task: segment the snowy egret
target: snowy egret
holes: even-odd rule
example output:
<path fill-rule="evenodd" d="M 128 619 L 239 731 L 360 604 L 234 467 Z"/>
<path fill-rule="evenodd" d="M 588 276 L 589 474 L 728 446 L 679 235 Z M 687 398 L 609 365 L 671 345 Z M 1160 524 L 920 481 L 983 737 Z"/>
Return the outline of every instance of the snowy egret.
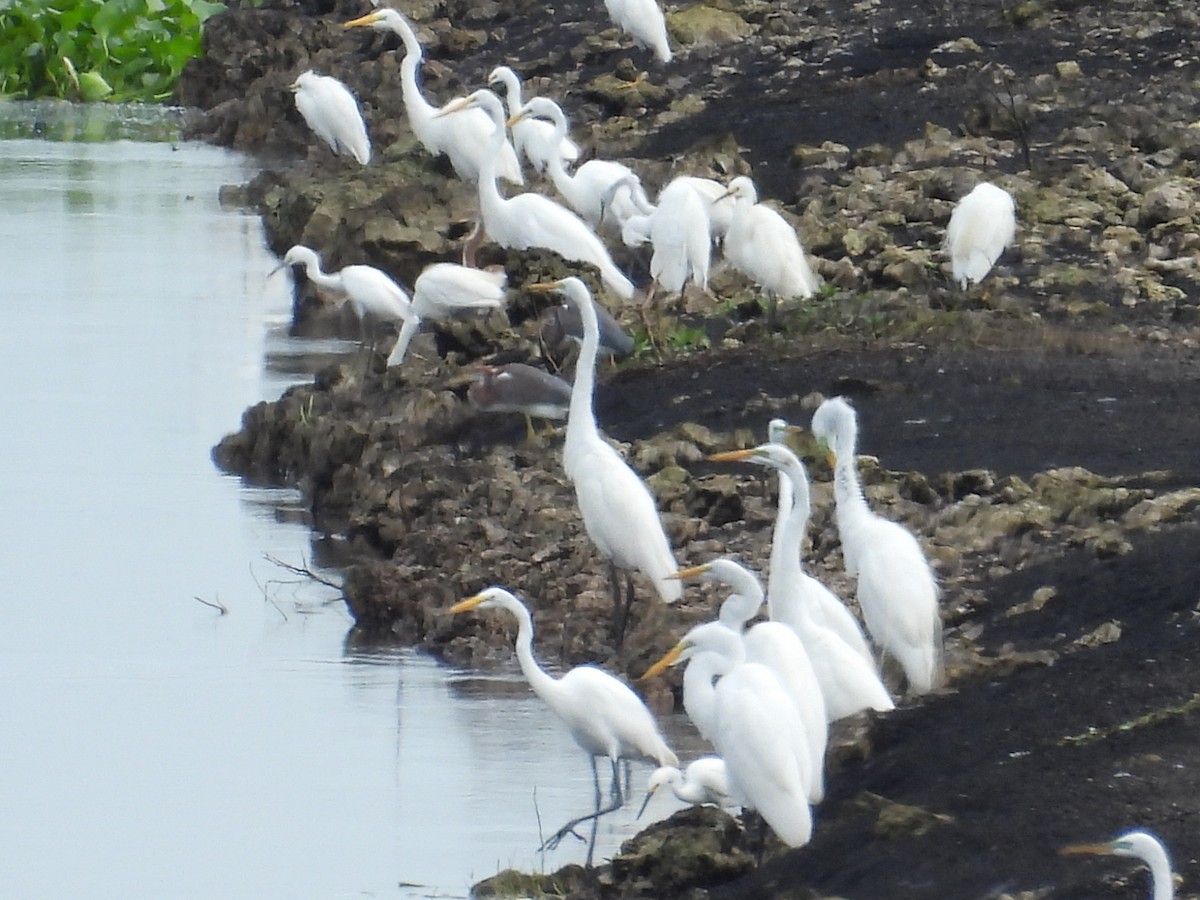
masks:
<path fill-rule="evenodd" d="M 676 178 L 662 189 L 651 213 L 629 217 L 621 231 L 626 244 L 637 246 L 644 238 L 649 240 L 653 248 L 650 270 L 654 285 L 673 295 L 682 293 L 689 280 L 702 289 L 706 289 L 710 265 L 712 241 L 708 213 L 710 206 L 686 178 Z"/>
<path fill-rule="evenodd" d="M 497 176 L 517 185 L 524 183 L 518 158 L 501 125 L 501 139 L 493 149 L 488 141 L 495 128 L 493 121 L 480 110 L 473 110 L 457 117 L 442 119 L 438 117 L 439 109 L 426 99 L 418 81 L 418 70 L 422 62 L 423 50 L 411 26 L 400 13 L 392 9 L 381 8 L 344 24 L 343 28 L 370 27 L 376 30 L 390 30 L 400 37 L 405 47 L 405 55 L 402 64 L 402 89 L 407 117 L 413 132 L 430 153 L 435 155 L 445 154 L 461 179 L 469 183 L 478 182 L 482 169 L 482 158 L 487 153 L 490 157 Z"/>
<path fill-rule="evenodd" d="M 778 299 L 810 298 L 818 289 L 820 282 L 808 263 L 805 252 L 792 225 L 776 211 L 758 202 L 757 191 L 750 177 L 738 176 L 730 182 L 727 194 L 737 199 L 724 243 L 725 258 L 740 272 L 761 287 L 769 295 L 768 322 L 773 326 Z"/>
<path fill-rule="evenodd" d="M 663 766 L 656 769 L 649 777 L 647 794 L 638 815 L 640 819 L 651 799 L 660 788 L 668 786 L 677 799 L 688 804 L 726 806 L 737 805 L 731 797 L 727 772 L 724 761 L 718 756 L 705 756 L 690 762 L 684 771 L 674 766 Z"/>
<path fill-rule="evenodd" d="M 448 613 L 458 614 L 473 610 L 505 609 L 517 619 L 516 651 L 521 671 L 533 690 L 566 725 L 577 744 L 589 755 L 598 797 L 599 777 L 596 765 L 596 757 L 607 757 L 611 763 L 613 806 L 571 821 L 546 844 L 552 846 L 581 822 L 598 817 L 614 810 L 622 804 L 618 764 L 621 759 L 649 759 L 661 766 L 678 766 L 678 760 L 661 735 L 653 715 L 633 690 L 615 677 L 595 666 L 583 665 L 571 669 L 559 678 L 553 677 L 539 665 L 532 652 L 533 624 L 528 608 L 514 595 L 501 587 L 493 586 L 452 606 Z"/>
<path fill-rule="evenodd" d="M 670 577 L 678 569 L 651 493 L 643 481 L 600 434 L 593 408 L 594 373 L 599 342 L 599 329 L 592 298 L 583 282 L 574 276 L 556 282 L 531 285 L 529 289 L 536 292 L 559 291 L 580 310 L 584 326 L 584 337 L 576 367 L 563 452 L 564 468 L 573 484 L 586 531 L 602 555 L 609 560 L 614 606 L 614 640 L 621 645 L 634 595 L 630 571 L 637 570 L 651 579 L 661 599 L 669 604 L 679 599 L 683 590 L 679 581 Z M 626 572 L 626 594 L 622 604 L 617 569 Z"/>
<path fill-rule="evenodd" d="M 779 837 L 790 846 L 802 846 L 812 837 L 812 815 L 802 774 L 806 761 L 797 757 L 796 731 L 802 728 L 794 706 L 770 671 L 764 665 L 738 660 L 742 641 L 726 626 L 714 622 L 696 626 L 642 676 L 642 680 L 655 677 L 669 666 L 688 661 L 688 668 L 701 667 L 707 676 L 698 687 L 706 693 L 711 710 L 709 739 L 725 762 L 731 793 L 757 810 Z"/>
<path fill-rule="evenodd" d="M 550 250 L 569 260 L 589 263 L 597 267 L 605 285 L 625 301 L 631 299 L 636 291 L 633 285 L 616 266 L 600 239 L 574 214 L 548 198 L 534 193 L 523 193 L 507 199 L 501 195 L 496 183 L 495 160 L 504 139 L 504 112 L 500 99 L 490 91 L 480 89 L 463 99 L 447 104 L 437 117 L 452 117 L 472 109 L 481 109 L 489 115 L 496 127 L 489 140 L 489 152 L 484 155 L 478 187 L 484 229 L 491 238 L 506 248 L 522 250 L 536 247 Z"/>
<path fill-rule="evenodd" d="M 658 60 L 665 63 L 671 61 L 672 55 L 669 45 L 664 15 L 656 0 L 605 0 L 605 7 L 612 21 L 623 31 L 631 36 L 637 46 L 652 50 Z"/>
<path fill-rule="evenodd" d="M 826 588 L 802 570 L 799 558 L 799 547 L 808 518 L 808 482 L 803 466 L 787 446 L 769 443 L 752 449 L 718 454 L 709 458 L 715 461 L 743 461 L 771 467 L 783 472 L 791 481 L 796 498 L 779 539 L 785 550 L 773 562 L 767 601 L 772 621 L 797 635 L 808 655 L 823 697 L 827 719 L 832 722 L 869 708 L 881 711 L 892 710 L 894 705 L 870 658 L 865 659 L 832 630 L 818 623 L 812 609 L 820 603 L 819 596 Z"/>
<path fill-rule="evenodd" d="M 571 385 L 561 378 L 527 364 L 513 363 L 501 366 L 479 366 L 477 379 L 468 388 L 468 399 L 474 408 L 487 412 L 517 412 L 524 415 L 527 427 L 527 439 L 532 443 L 537 439 L 532 424 L 532 416 L 547 420 L 561 420 L 567 417 L 571 394 Z"/>
<path fill-rule="evenodd" d="M 522 98 L 522 84 L 516 73 L 509 66 L 497 66 L 489 75 L 488 86 L 494 90 L 499 85 L 504 86 L 509 118 L 514 123 L 511 127 L 513 145 L 518 154 L 524 156 L 539 174 L 545 171 L 551 159 L 558 157 L 568 162 L 574 162 L 581 155 L 578 147 L 565 133 L 559 137 L 553 124 L 534 117 L 524 117 L 525 104 Z"/>
<path fill-rule="evenodd" d="M 363 166 L 369 163 L 371 149 L 366 127 L 357 100 L 345 84 L 333 77 L 319 75 L 310 70 L 301 74 L 291 86 L 296 106 L 309 128 L 338 155 L 348 154 Z"/>
<path fill-rule="evenodd" d="M 868 506 L 859 481 L 856 458 L 858 425 L 855 411 L 843 397 L 825 400 L 814 414 L 811 427 L 814 435 L 833 456 L 836 518 L 847 573 L 857 578 L 857 596 L 867 629 L 880 648 L 900 662 L 912 691 L 919 694 L 932 690 L 942 679 L 942 627 L 938 606 L 938 589 L 933 572 L 916 537 L 904 526 L 876 515 Z"/>
<path fill-rule="evenodd" d="M 503 270 L 494 271 L 477 269 L 452 263 L 434 263 L 426 267 L 417 278 L 410 307 L 412 315 L 407 318 L 387 361 L 389 367 L 403 363 L 410 342 L 419 329 L 422 320 L 448 317 L 467 311 L 489 310 L 503 308 L 507 277 Z"/>
<path fill-rule="evenodd" d="M 1075 845 L 1062 848 L 1059 852 L 1064 855 L 1084 854 L 1125 856 L 1140 859 L 1148 865 L 1151 876 L 1151 900 L 1173 900 L 1175 892 L 1170 860 L 1166 848 L 1158 838 L 1144 830 L 1134 830 L 1125 833 L 1109 842 L 1101 844 Z"/>
<path fill-rule="evenodd" d="M 357 264 L 346 266 L 337 272 L 327 273 L 322 270 L 320 256 L 311 248 L 296 244 L 288 250 L 281 263 L 274 271 L 291 266 L 301 266 L 309 279 L 318 286 L 350 302 L 360 318 L 370 317 L 391 322 L 413 320 L 414 316 L 409 296 L 390 276 L 374 266 Z"/>
<path fill-rule="evenodd" d="M 944 250 L 951 258 L 953 279 L 965 290 L 969 283 L 979 283 L 985 278 L 1005 248 L 1012 243 L 1015 233 L 1015 202 L 1008 192 L 990 183 L 982 182 L 958 201 L 952 212 L 945 236 Z"/>

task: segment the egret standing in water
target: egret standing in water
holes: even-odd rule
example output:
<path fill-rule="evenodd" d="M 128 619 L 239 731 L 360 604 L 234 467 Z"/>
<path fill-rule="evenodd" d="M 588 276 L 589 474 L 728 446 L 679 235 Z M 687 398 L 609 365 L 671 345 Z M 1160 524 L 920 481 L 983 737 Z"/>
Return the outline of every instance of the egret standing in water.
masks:
<path fill-rule="evenodd" d="M 378 30 L 389 30 L 399 36 L 405 47 L 405 55 L 401 67 L 403 97 L 410 127 L 423 146 L 434 155 L 446 154 L 461 180 L 473 184 L 480 179 L 483 155 L 490 154 L 496 176 L 518 185 L 524 183 L 518 158 L 501 125 L 501 139 L 494 148 L 489 144 L 494 128 L 493 122 L 481 110 L 473 110 L 453 119 L 438 119 L 439 109 L 425 98 L 418 80 L 418 71 L 422 60 L 423 50 L 411 26 L 400 13 L 392 9 L 381 8 L 344 24 L 343 28 L 368 27 Z"/>
<path fill-rule="evenodd" d="M 1134 830 L 1124 833 L 1108 843 L 1070 846 L 1060 849 L 1062 855 L 1084 854 L 1125 856 L 1140 859 L 1149 867 L 1151 878 L 1151 900 L 1173 900 L 1175 893 L 1170 860 L 1166 848 L 1158 838 L 1144 830 Z"/>
<path fill-rule="evenodd" d="M 370 161 L 371 149 L 366 127 L 357 100 L 344 83 L 332 77 L 319 75 L 310 70 L 301 74 L 291 86 L 296 106 L 309 128 L 337 154 L 350 156 L 364 166 Z"/>
<path fill-rule="evenodd" d="M 491 587 L 450 607 L 450 615 L 474 610 L 505 609 L 518 620 L 516 651 L 521 670 L 533 690 L 566 725 L 577 744 L 589 755 L 596 789 L 597 809 L 594 813 L 574 819 L 557 832 L 546 844 L 551 848 L 580 823 L 611 812 L 622 805 L 618 763 L 622 759 L 649 759 L 661 766 L 678 766 L 678 759 L 664 741 L 653 715 L 633 690 L 615 677 L 594 666 L 577 666 L 556 680 L 539 665 L 532 652 L 533 624 L 528 608 L 510 592 L 500 587 Z M 612 804 L 606 809 L 599 809 L 600 789 L 596 757 L 607 757 L 612 767 Z"/>
<path fill-rule="evenodd" d="M 637 570 L 652 580 L 661 599 L 672 604 L 682 595 L 681 583 L 672 577 L 678 568 L 665 533 L 653 497 L 645 483 L 600 434 L 593 408 L 594 373 L 599 343 L 599 329 L 592 298 L 584 283 L 574 276 L 552 283 L 531 285 L 529 289 L 536 292 L 559 291 L 580 310 L 584 327 L 584 337 L 576 367 L 563 452 L 564 468 L 575 489 L 578 504 L 587 533 L 609 564 L 614 606 L 613 634 L 618 647 L 622 643 L 633 598 L 633 585 L 629 572 Z M 622 603 L 617 569 L 625 570 L 626 592 Z"/>
<path fill-rule="evenodd" d="M 813 415 L 812 432 L 832 456 L 837 523 L 847 573 L 857 578 L 857 598 L 869 633 L 883 652 L 895 658 L 904 670 L 910 690 L 918 694 L 928 693 L 942 681 L 942 626 L 938 605 L 938 589 L 934 574 L 918 541 L 906 527 L 871 512 L 862 490 L 857 469 L 857 444 L 858 426 L 856 412 L 843 397 L 826 399 Z"/>
<path fill-rule="evenodd" d="M 985 278 L 1006 247 L 1012 243 L 1015 233 L 1015 202 L 1008 192 L 990 183 L 982 182 L 960 200 L 952 212 L 945 236 L 944 251 L 951 257 L 953 279 L 965 290 L 969 284 L 979 283 Z"/>
<path fill-rule="evenodd" d="M 437 117 L 451 117 L 472 109 L 482 109 L 490 115 L 496 127 L 489 140 L 489 152 L 484 155 L 478 186 L 483 226 L 487 234 L 503 247 L 520 250 L 534 248 L 550 250 L 569 260 L 589 263 L 597 267 L 605 285 L 624 301 L 635 295 L 635 287 L 616 266 L 600 239 L 575 215 L 550 199 L 539 194 L 523 193 L 510 198 L 502 197 L 497 186 L 495 161 L 504 140 L 505 117 L 501 100 L 489 90 L 478 90 L 465 99 L 449 103 Z"/>

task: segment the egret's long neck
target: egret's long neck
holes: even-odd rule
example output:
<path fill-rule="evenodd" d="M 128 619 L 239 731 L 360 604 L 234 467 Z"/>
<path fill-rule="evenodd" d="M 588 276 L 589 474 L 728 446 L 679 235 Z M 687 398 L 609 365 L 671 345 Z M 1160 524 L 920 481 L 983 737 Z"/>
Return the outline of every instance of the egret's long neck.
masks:
<path fill-rule="evenodd" d="M 593 405 L 595 367 L 599 346 L 599 325 L 592 298 L 581 299 L 579 309 L 584 332 L 576 367 L 569 408 L 567 440 L 598 434 Z"/>
<path fill-rule="evenodd" d="M 527 608 L 520 603 L 508 607 L 518 619 L 518 633 L 516 641 L 516 651 L 521 670 L 534 692 L 546 702 L 550 703 L 558 685 L 557 679 L 547 673 L 538 663 L 533 654 L 532 646 L 533 636 L 533 626 L 531 616 Z"/>
<path fill-rule="evenodd" d="M 798 461 L 791 461 L 780 475 L 787 480 L 791 503 L 780 527 L 777 515 L 776 536 L 779 548 L 772 547 L 767 603 L 770 617 L 775 620 L 782 612 L 781 605 L 789 595 L 783 585 L 798 581 L 803 574 L 800 562 L 800 551 L 810 514 L 810 506 L 807 479 Z M 781 506 L 779 515 L 783 514 L 782 498 L 784 493 L 781 488 Z"/>
<path fill-rule="evenodd" d="M 834 477 L 835 496 L 838 506 L 839 514 L 853 514 L 863 512 L 869 512 L 859 479 L 857 463 L 857 426 L 853 416 L 848 416 L 838 421 L 835 433 L 836 447 L 836 461 Z"/>
<path fill-rule="evenodd" d="M 778 474 L 778 501 L 777 512 L 773 529 L 768 572 L 768 597 L 778 594 L 783 578 L 786 530 L 788 519 L 792 512 L 793 500 L 792 481 L 782 470 Z"/>
<path fill-rule="evenodd" d="M 319 260 L 315 255 L 304 260 L 304 267 L 306 275 L 310 281 L 323 288 L 340 293 L 343 289 L 343 283 L 340 273 L 324 273 Z"/>
<path fill-rule="evenodd" d="M 731 661 L 716 653 L 705 652 L 698 654 L 688 661 L 683 678 L 683 693 L 685 710 L 701 734 L 711 741 L 715 704 L 715 690 L 713 684 L 714 679 L 727 673 L 732 667 Z"/>
<path fill-rule="evenodd" d="M 482 216 L 485 230 L 487 230 L 489 219 L 497 220 L 506 201 L 500 192 L 497 183 L 497 161 L 501 154 L 506 138 L 506 124 L 501 110 L 499 115 L 492 116 L 495 127 L 489 138 L 488 150 L 479 161 L 478 189 Z"/>
<path fill-rule="evenodd" d="M 749 591 L 744 593 L 740 591 L 728 595 L 720 607 L 718 620 L 724 625 L 739 634 L 743 632 L 747 622 L 755 616 L 760 608 L 764 598 L 760 588 L 756 593 Z"/>
<path fill-rule="evenodd" d="M 424 98 L 419 79 L 419 69 L 423 56 L 423 50 L 415 34 L 406 24 L 396 29 L 404 44 L 406 53 L 402 63 L 402 92 L 409 121 L 418 137 L 424 142 L 425 125 L 438 110 Z"/>
<path fill-rule="evenodd" d="M 507 108 L 510 116 L 515 116 L 520 114 L 524 108 L 522 97 L 522 88 L 520 82 L 514 73 L 506 73 L 503 77 L 507 98 Z"/>
<path fill-rule="evenodd" d="M 1149 854 L 1144 858 L 1151 871 L 1153 889 L 1152 900 L 1174 900 L 1175 893 L 1173 876 L 1169 860 L 1164 853 L 1159 852 Z"/>

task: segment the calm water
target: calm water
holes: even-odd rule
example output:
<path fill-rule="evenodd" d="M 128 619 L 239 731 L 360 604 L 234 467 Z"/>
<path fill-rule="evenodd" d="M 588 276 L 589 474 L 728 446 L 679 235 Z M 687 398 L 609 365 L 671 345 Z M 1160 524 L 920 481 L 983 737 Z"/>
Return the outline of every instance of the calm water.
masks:
<path fill-rule="evenodd" d="M 25 897 L 356 897 L 465 896 L 470 884 L 507 866 L 551 870 L 585 856 L 574 840 L 544 857 L 537 853 L 539 814 L 547 832 L 591 805 L 591 770 L 564 730 L 517 680 L 459 673 L 407 652 L 360 654 L 344 649 L 349 618 L 333 590 L 295 579 L 266 558 L 308 565 L 318 553 L 289 492 L 252 490 L 213 469 L 209 449 L 258 399 L 273 398 L 314 364 L 312 355 L 350 349 L 288 339 L 289 283 L 276 275 L 255 215 L 219 208 L 218 189 L 250 177 L 246 160 L 207 146 L 162 142 L 174 125 L 148 113 L 0 105 L 0 301 L 6 314 L 0 333 L 0 453 L 5 585 L 0 600 L 0 869 L 4 895 Z M 601 824 L 596 859 L 608 857 L 635 828 L 628 807 Z M 677 808 L 663 797 L 648 810 L 647 821 Z M 649 768 L 633 767 L 638 796 Z"/>

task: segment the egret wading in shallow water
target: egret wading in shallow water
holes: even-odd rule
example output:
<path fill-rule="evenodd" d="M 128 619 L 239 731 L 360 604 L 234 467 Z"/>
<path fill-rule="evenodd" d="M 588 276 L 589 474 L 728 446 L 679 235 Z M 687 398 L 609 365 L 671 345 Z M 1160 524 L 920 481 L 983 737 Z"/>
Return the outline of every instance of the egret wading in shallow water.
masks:
<path fill-rule="evenodd" d="M 514 147 L 519 156 L 524 156 L 540 175 L 555 157 L 573 163 L 581 155 L 578 146 L 564 133 L 560 135 L 553 124 L 533 117 L 524 116 L 526 105 L 522 98 L 522 84 L 516 73 L 508 66 L 498 66 L 489 74 L 488 87 L 494 90 L 500 85 L 504 88 Z"/>
<path fill-rule="evenodd" d="M 678 759 L 663 739 L 653 715 L 633 690 L 615 677 L 594 666 L 584 665 L 573 668 L 559 678 L 554 678 L 539 665 L 532 652 L 533 624 L 528 608 L 510 592 L 500 587 L 493 587 L 453 605 L 448 613 L 458 614 L 473 610 L 504 609 L 517 619 L 516 651 L 521 670 L 532 689 L 566 725 L 577 744 L 589 755 L 595 784 L 597 809 L 591 814 L 579 817 L 566 824 L 544 845 L 551 849 L 579 824 L 611 812 L 622 805 L 618 764 L 621 759 L 649 759 L 661 766 L 678 766 Z M 596 757 L 607 757 L 612 767 L 611 806 L 599 809 L 600 788 Z"/>
<path fill-rule="evenodd" d="M 489 90 L 479 90 L 461 100 L 450 103 L 437 116 L 450 118 L 472 109 L 481 109 L 488 113 L 496 127 L 489 139 L 489 152 L 484 155 L 478 186 L 483 226 L 487 234 L 503 247 L 520 250 L 538 248 L 550 250 L 569 260 L 596 265 L 606 287 L 625 301 L 635 295 L 635 287 L 616 266 L 600 239 L 574 214 L 548 198 L 535 193 L 523 193 L 507 199 L 501 195 L 496 183 L 495 159 L 504 139 L 505 118 L 501 100 Z"/>
<path fill-rule="evenodd" d="M 1151 878 L 1151 900 L 1174 900 L 1175 892 L 1170 860 L 1166 848 L 1158 838 L 1143 830 L 1134 830 L 1124 833 L 1108 843 L 1070 846 L 1060 849 L 1062 855 L 1084 854 L 1125 856 L 1140 859 L 1149 867 Z"/>
<path fill-rule="evenodd" d="M 737 199 L 724 243 L 725 256 L 732 266 L 762 288 L 768 295 L 768 324 L 773 327 L 778 299 L 810 298 L 818 289 L 820 282 L 810 266 L 798 236 L 790 223 L 774 210 L 758 202 L 757 190 L 750 177 L 740 176 L 730 181 L 727 194 Z"/>
<path fill-rule="evenodd" d="M 618 28 L 632 37 L 637 46 L 652 50 L 656 58 L 661 62 L 669 62 L 672 58 L 664 15 L 656 0 L 605 0 L 605 7 L 612 21 Z"/>
<path fill-rule="evenodd" d="M 409 344 L 418 331 L 422 320 L 451 317 L 465 312 L 501 309 L 505 304 L 507 277 L 502 269 L 494 270 L 478 269 L 451 263 L 435 263 L 426 267 L 417 278 L 410 306 L 411 314 L 405 319 L 405 323 L 387 361 L 389 367 L 399 365 L 405 358 Z"/>
<path fill-rule="evenodd" d="M 800 564 L 799 551 L 803 531 L 809 518 L 808 481 L 803 466 L 792 452 L 783 445 L 770 443 L 751 449 L 717 454 L 709 458 L 715 461 L 743 461 L 775 468 L 790 479 L 795 498 L 778 538 L 784 552 L 772 555 L 772 569 L 767 599 L 770 615 L 773 622 L 792 631 L 807 652 L 823 697 L 827 720 L 832 722 L 867 709 L 885 711 L 893 709 L 894 705 L 870 658 L 865 659 L 833 630 L 818 623 L 816 613 L 824 586 L 804 572 Z"/>
<path fill-rule="evenodd" d="M 945 236 L 944 251 L 951 257 L 953 279 L 965 290 L 969 284 L 977 284 L 985 278 L 1006 247 L 1012 243 L 1015 233 L 1015 203 L 1009 192 L 984 181 L 958 201 L 952 212 Z"/>
<path fill-rule="evenodd" d="M 813 415 L 812 432 L 832 456 L 837 524 L 847 573 L 857 578 L 857 597 L 868 632 L 884 653 L 895 658 L 903 669 L 911 691 L 923 695 L 942 681 L 942 626 L 938 605 L 938 589 L 933 572 L 917 539 L 906 527 L 872 513 L 861 488 L 857 468 L 857 444 L 858 426 L 856 412 L 843 397 L 826 399 Z"/>
<path fill-rule="evenodd" d="M 296 106 L 310 129 L 338 155 L 349 155 L 362 165 L 368 164 L 371 152 L 366 126 L 357 101 L 349 89 L 340 81 L 332 77 L 319 75 L 310 70 L 301 74 L 291 86 Z"/>
<path fill-rule="evenodd" d="M 812 817 L 802 773 L 808 760 L 797 758 L 795 733 L 802 728 L 792 703 L 771 672 L 761 664 L 740 660 L 741 642 L 737 635 L 720 623 L 714 622 L 696 626 L 642 676 L 643 680 L 655 677 L 668 667 L 687 661 L 689 671 L 699 667 L 704 677 L 692 683 L 704 693 L 710 721 L 708 737 L 725 763 L 732 796 L 756 809 L 783 842 L 795 848 L 808 842 L 812 832 Z"/>
<path fill-rule="evenodd" d="M 567 417 L 571 395 L 571 385 L 559 377 L 521 362 L 500 366 L 479 366 L 477 379 L 468 387 L 468 400 L 474 408 L 486 412 L 516 412 L 524 415 L 527 427 L 527 441 L 532 443 L 538 440 L 531 421 L 533 417 L 549 420 L 561 420 Z"/>
<path fill-rule="evenodd" d="M 651 493 L 643 481 L 600 434 L 593 410 L 594 373 L 599 343 L 599 330 L 592 297 L 583 282 L 574 276 L 556 282 L 528 286 L 532 292 L 561 292 L 582 314 L 584 337 L 576 367 L 563 452 L 564 468 L 575 489 L 578 506 L 588 535 L 609 564 L 614 607 L 613 635 L 617 646 L 621 646 L 633 598 L 631 571 L 636 570 L 650 578 L 663 602 L 674 603 L 682 594 L 681 582 L 671 577 L 678 569 Z M 626 590 L 623 602 L 617 569 L 625 571 Z"/>
<path fill-rule="evenodd" d="M 501 125 L 501 138 L 494 148 L 489 144 L 494 128 L 492 120 L 480 110 L 472 110 L 456 118 L 439 118 L 440 109 L 425 98 L 418 80 L 418 71 L 422 61 L 423 50 L 411 26 L 400 13 L 392 9 L 382 8 L 344 24 L 344 28 L 368 27 L 395 33 L 404 44 L 405 52 L 401 67 L 403 97 L 408 120 L 413 132 L 425 148 L 434 156 L 446 154 L 455 171 L 463 181 L 473 184 L 479 180 L 485 154 L 491 157 L 496 176 L 518 185 L 524 183 L 518 158 Z"/>
<path fill-rule="evenodd" d="M 805 743 L 796 756 L 811 760 L 810 768 L 802 773 L 809 801 L 816 804 L 824 798 L 824 761 L 828 738 L 827 711 L 820 684 L 805 647 L 795 632 L 786 625 L 775 621 L 761 622 L 749 627 L 748 623 L 758 614 L 764 599 L 762 585 L 754 574 L 732 559 L 720 558 L 701 565 L 680 570 L 676 575 L 682 580 L 695 579 L 722 584 L 734 591 L 721 603 L 718 622 L 741 637 L 746 660 L 764 665 L 772 673 L 791 701 L 799 717 Z"/>
<path fill-rule="evenodd" d="M 682 802 L 694 805 L 705 805 L 728 806 L 739 805 L 730 795 L 730 788 L 725 763 L 719 756 L 705 756 L 692 761 L 683 772 L 675 766 L 661 766 L 649 776 L 647 793 L 637 817 L 641 817 L 652 798 L 660 788 L 669 787 L 676 798 Z"/>

